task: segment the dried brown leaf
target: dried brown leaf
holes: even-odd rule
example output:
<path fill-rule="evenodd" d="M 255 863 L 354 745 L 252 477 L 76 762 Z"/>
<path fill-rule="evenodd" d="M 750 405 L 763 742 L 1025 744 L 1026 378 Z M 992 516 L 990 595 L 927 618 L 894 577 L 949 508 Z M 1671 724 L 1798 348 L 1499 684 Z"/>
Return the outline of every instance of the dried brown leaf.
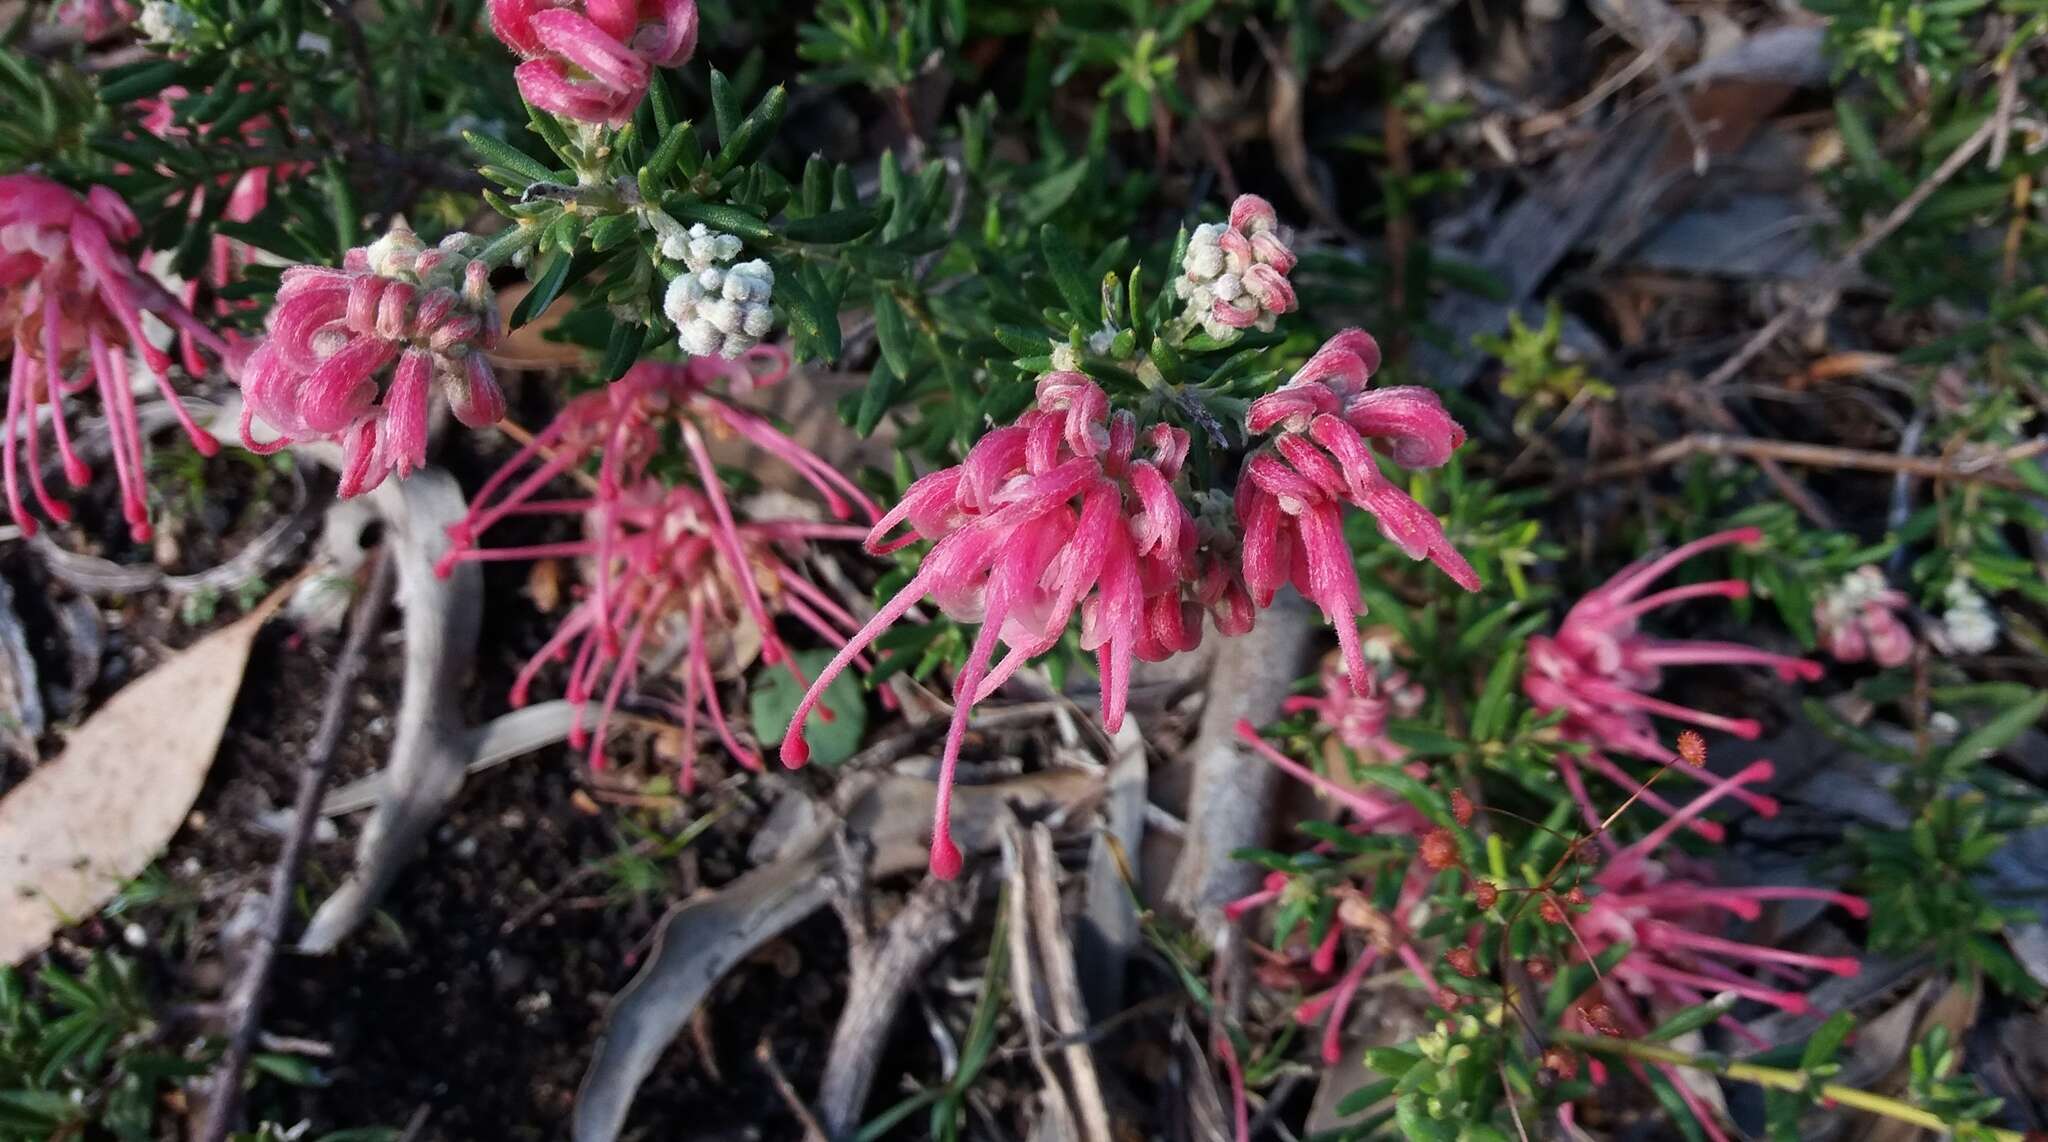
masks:
<path fill-rule="evenodd" d="M 42 948 L 59 929 L 97 910 L 155 858 L 185 820 L 218 750 L 256 635 L 284 596 L 281 591 L 247 616 L 183 650 L 119 692 L 71 735 L 62 753 L 0 799 L 0 963 L 14 963 Z"/>

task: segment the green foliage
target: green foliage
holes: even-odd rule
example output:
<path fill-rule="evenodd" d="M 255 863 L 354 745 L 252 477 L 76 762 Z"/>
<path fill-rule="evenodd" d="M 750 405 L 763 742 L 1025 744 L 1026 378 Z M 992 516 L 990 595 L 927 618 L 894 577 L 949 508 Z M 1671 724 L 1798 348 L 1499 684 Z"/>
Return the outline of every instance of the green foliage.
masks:
<path fill-rule="evenodd" d="M 948 53 L 958 48 L 969 21 L 968 0 L 825 0 L 799 32 L 798 55 L 813 66 L 805 75 L 805 82 L 823 86 L 860 85 L 877 94 L 899 93 L 927 71 L 942 65 Z"/>
<path fill-rule="evenodd" d="M 157 1098 L 170 1084 L 198 1072 L 194 1065 L 162 1045 L 130 960 L 101 952 L 76 976 L 50 964 L 37 973 L 32 984 L 12 968 L 0 967 L 0 1138 L 30 1142 L 94 1127 L 123 1142 L 142 1142 L 153 1137 Z"/>
<path fill-rule="evenodd" d="M 851 673 L 842 673 L 829 685 L 806 721 L 805 736 L 811 750 L 810 761 L 823 765 L 836 765 L 858 751 L 867 727 L 867 708 L 860 684 Z M 818 676 L 833 656 L 831 650 L 798 651 L 794 656 L 802 678 L 781 667 L 766 669 L 750 692 L 750 709 L 756 739 L 771 748 L 783 739 L 810 679 Z"/>
<path fill-rule="evenodd" d="M 1501 336 L 1480 336 L 1475 340 L 1480 349 L 1499 358 L 1503 369 L 1499 384 L 1503 394 L 1518 402 L 1514 418 L 1515 432 L 1524 436 L 1533 430 L 1539 417 L 1557 413 L 1579 402 L 1613 400 L 1614 388 L 1590 376 L 1582 365 L 1571 359 L 1561 346 L 1562 312 L 1554 299 L 1548 306 L 1543 324 L 1533 329 L 1524 324 L 1519 313 L 1508 314 L 1508 330 Z"/>
<path fill-rule="evenodd" d="M 1849 843 L 1863 865 L 1871 908 L 1870 946 L 1885 954 L 1933 950 L 1955 970 L 1966 973 L 1983 972 L 2008 991 L 2035 996 L 2041 992 L 1998 937 L 2008 925 L 2031 918 L 2031 909 L 1999 906 L 1980 887 L 1992 857 L 2007 844 L 2017 823 L 1980 794 L 1933 799 L 1904 830 L 1855 829 Z"/>

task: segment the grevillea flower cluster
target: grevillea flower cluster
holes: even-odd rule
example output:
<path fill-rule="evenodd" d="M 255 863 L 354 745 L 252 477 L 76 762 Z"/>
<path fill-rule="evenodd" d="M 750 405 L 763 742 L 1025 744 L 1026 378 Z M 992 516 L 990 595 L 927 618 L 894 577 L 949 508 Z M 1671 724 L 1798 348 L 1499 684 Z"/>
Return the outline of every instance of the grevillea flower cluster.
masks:
<path fill-rule="evenodd" d="M 0 175 L 0 335 L 11 357 L 4 442 L 4 481 L 9 510 L 26 535 L 38 528 L 21 494 L 22 470 L 44 516 L 61 524 L 70 518 L 68 509 L 51 497 L 44 480 L 38 419 L 47 405 L 57 451 L 68 483 L 81 488 L 90 478 L 89 468 L 72 443 L 62 400 L 96 387 L 107 418 L 125 521 L 138 542 L 150 536 L 142 443 L 128 357 L 134 352 L 200 452 L 211 456 L 219 445 L 186 412 L 166 378 L 172 360 L 147 339 L 141 316 L 149 312 L 217 355 L 227 352 L 225 343 L 137 267 L 121 249 L 141 234 L 137 220 L 118 194 L 96 185 L 84 197 L 39 175 Z"/>
<path fill-rule="evenodd" d="M 77 30 L 86 42 L 95 42 L 110 37 L 126 28 L 136 20 L 142 9 L 132 0 L 62 0 L 52 8 L 51 22 Z"/>
<path fill-rule="evenodd" d="M 1394 662 L 1391 640 L 1386 637 L 1367 637 L 1361 645 L 1372 674 L 1362 692 L 1339 663 L 1326 662 L 1320 672 L 1320 694 L 1289 697 L 1283 704 L 1284 713 L 1313 712 L 1337 740 L 1369 762 L 1397 762 L 1407 753 L 1386 734 L 1390 717 L 1410 718 L 1421 712 L 1428 692 Z"/>
<path fill-rule="evenodd" d="M 207 216 L 210 196 L 224 192 L 226 197 L 217 214 L 222 222 L 249 223 L 267 207 L 275 184 L 303 173 L 311 164 L 283 163 L 226 175 L 215 185 L 201 184 L 193 189 L 186 201 L 188 216 L 196 225 Z M 237 307 L 220 295 L 236 279 L 239 272 L 254 261 L 253 249 L 217 232 L 210 239 L 207 257 L 198 275 L 186 285 L 182 302 L 197 312 L 202 288 L 213 293 L 212 318 L 226 317 Z M 171 86 L 154 98 L 136 102 L 143 115 L 139 125 L 146 131 L 161 139 L 190 140 L 192 131 L 176 122 L 176 105 L 192 95 L 182 86 Z M 186 371 L 197 374 L 205 369 L 195 339 L 188 333 L 180 331 L 180 351 Z M 146 6 L 141 23 L 146 29 L 161 7 L 192 17 L 182 9 L 153 0 Z M 261 132 L 256 118 L 241 127 L 242 142 L 252 141 Z M 240 343 L 232 332 L 222 334 L 232 346 Z M 242 90 L 253 90 L 253 84 L 244 84 Z"/>
<path fill-rule="evenodd" d="M 645 94 L 654 68 L 679 66 L 693 55 L 698 37 L 698 13 L 695 0 L 490 0 L 489 15 L 493 34 L 524 61 L 515 70 L 515 80 L 523 98 L 542 110 L 575 121 L 617 126 L 629 119 Z"/>
<path fill-rule="evenodd" d="M 1235 728 L 1239 738 L 1258 758 L 1326 795 L 1347 813 L 1346 827 L 1356 834 L 1411 839 L 1417 843 L 1416 854 L 1404 870 L 1392 910 L 1384 912 L 1370 902 L 1371 891 L 1350 885 L 1340 885 L 1335 921 L 1315 947 L 1289 945 L 1271 953 L 1261 948 L 1264 976 L 1287 976 L 1295 983 L 1317 989 L 1295 1008 L 1294 1019 L 1304 1026 L 1322 1025 L 1321 1055 L 1326 1063 L 1334 1065 L 1342 1055 L 1342 1032 L 1348 1011 L 1374 964 L 1398 963 L 1409 970 L 1438 1006 L 1448 1009 L 1457 1001 L 1439 987 L 1414 935 L 1413 919 L 1429 895 L 1435 877 L 1455 862 L 1455 841 L 1449 859 L 1441 850 L 1444 837 L 1431 820 L 1408 802 L 1373 791 L 1348 788 L 1295 761 L 1266 742 L 1248 722 L 1240 721 Z M 1266 878 L 1259 891 L 1231 903 L 1224 912 L 1233 923 L 1255 909 L 1279 902 L 1298 885 L 1285 874 L 1276 872 Z M 1359 946 L 1341 972 L 1336 967 L 1352 936 Z"/>
<path fill-rule="evenodd" d="M 1772 763 L 1758 760 L 1732 776 L 1713 779 L 1710 787 L 1640 839 L 1613 853 L 1589 880 L 1595 890 L 1582 906 L 1545 915 L 1569 926 L 1574 959 L 1589 963 L 1619 944 L 1629 948 L 1567 1015 L 1566 1025 L 1583 1033 L 1645 1035 L 1674 1013 L 1728 992 L 1794 1014 L 1805 1014 L 1812 1005 L 1796 988 L 1817 972 L 1854 977 L 1861 967 L 1854 957 L 1812 955 L 1729 938 L 1725 933 L 1730 920 L 1757 921 L 1765 901 L 1793 899 L 1818 900 L 1838 905 L 1857 918 L 1868 917 L 1869 907 L 1862 898 L 1824 889 L 1796 886 L 1732 887 L 1718 884 L 1705 864 L 1675 856 L 1659 859 L 1656 854 L 1678 830 L 1720 799 L 1773 776 Z M 1724 1139 L 1713 1114 L 1668 1065 L 1663 1067 L 1672 1084 L 1710 1137 Z M 1759 1047 L 1768 1046 L 1734 1018 L 1723 1016 L 1720 1024 Z M 1757 978 L 1753 971 L 1772 977 L 1776 983 Z"/>
<path fill-rule="evenodd" d="M 1686 600 L 1709 597 L 1736 599 L 1747 595 L 1747 584 L 1738 580 L 1717 580 L 1651 591 L 1656 582 L 1694 556 L 1719 546 L 1762 541 L 1760 530 L 1742 527 L 1693 541 L 1663 555 L 1638 560 L 1577 602 L 1568 612 L 1555 637 L 1532 637 L 1522 689 L 1541 712 L 1564 711 L 1560 732 L 1568 739 L 1590 747 L 1584 763 L 1669 816 L 1678 812 L 1669 801 L 1628 774 L 1607 755 L 1620 754 L 1668 765 L 1678 756 L 1660 741 L 1650 718 L 1655 715 L 1753 740 L 1762 729 L 1754 719 L 1728 717 L 1653 698 L 1665 667 L 1700 664 L 1758 665 L 1772 668 L 1784 681 L 1819 679 L 1819 664 L 1728 642 L 1660 640 L 1641 634 L 1637 622 L 1651 611 Z M 1588 824 L 1597 827 L 1603 815 L 1586 792 L 1575 757 L 1561 752 L 1557 763 Z M 1776 813 L 1776 801 L 1746 789 L 1729 790 L 1760 813 Z M 1692 821 L 1692 831 L 1714 840 L 1721 830 L 1710 822 Z M 1704 779 L 1702 772 L 1680 764 L 1675 770 Z"/>
<path fill-rule="evenodd" d="M 1900 666 L 1910 658 L 1915 640 L 1900 616 L 1909 601 L 1903 592 L 1889 586 L 1881 569 L 1867 564 L 1846 575 L 1816 602 L 1813 617 L 1823 645 L 1836 660 L 1847 663 L 1869 660 L 1885 668 Z"/>
<path fill-rule="evenodd" d="M 1430 468 L 1444 465 L 1466 436 L 1433 392 L 1416 386 L 1367 387 L 1382 358 L 1376 341 L 1362 330 L 1350 329 L 1333 336 L 1283 387 L 1252 402 L 1246 419 L 1249 432 L 1268 438 L 1246 462 L 1237 493 L 1237 512 L 1242 531 L 1243 578 L 1256 607 L 1268 606 L 1281 585 L 1290 582 L 1320 608 L 1337 633 L 1353 688 L 1363 694 L 1370 681 L 1355 618 L 1363 612 L 1355 564 L 1344 536 L 1343 506 L 1348 503 L 1371 514 L 1383 535 L 1412 559 L 1429 559 L 1466 590 L 1478 590 L 1479 577 L 1450 543 L 1437 518 L 1383 475 L 1374 447 L 1405 468 Z"/>
<path fill-rule="evenodd" d="M 1997 644 L 2000 624 L 1987 599 L 1973 588 L 1966 579 L 1957 576 L 1943 590 L 1946 607 L 1942 615 L 1941 634 L 1950 648 L 1961 654 L 1984 654 Z"/>
<path fill-rule="evenodd" d="M 1183 274 L 1173 282 L 1176 295 L 1186 302 L 1185 319 L 1219 340 L 1228 340 L 1247 327 L 1271 332 L 1279 315 L 1295 310 L 1297 301 L 1288 276 L 1296 261 L 1270 203 L 1257 195 L 1242 195 L 1233 201 L 1226 224 L 1208 223 L 1197 227 L 1190 236 L 1182 262 Z"/>
<path fill-rule="evenodd" d="M 1036 407 L 979 440 L 962 463 L 920 478 L 867 537 L 868 550 L 881 555 L 921 539 L 935 542 L 916 574 L 835 657 L 806 693 L 781 747 L 784 763 L 797 767 L 808 759 L 803 722 L 834 674 L 927 595 L 955 620 L 981 622 L 981 629 L 955 682 L 955 710 L 944 750 L 932 849 L 932 869 L 940 877 L 957 876 L 961 859 L 948 829 L 951 783 L 970 708 L 1002 685 L 1029 660 L 1052 649 L 1078 611 L 1083 649 L 1096 652 L 1102 678 L 1102 721 L 1113 730 L 1122 723 L 1133 660 L 1157 661 L 1197 645 L 1201 637 L 1201 577 L 1196 522 L 1173 486 L 1190 445 L 1185 431 L 1161 423 L 1142 428 L 1130 412 L 1111 412 L 1106 392 L 1081 373 L 1053 372 L 1039 378 Z M 892 541 L 890 534 L 907 522 L 909 533 Z M 1009 649 L 999 662 L 994 657 L 999 641 Z"/>
<path fill-rule="evenodd" d="M 484 263 L 471 257 L 477 240 L 459 231 L 430 249 L 401 224 L 371 245 L 349 250 L 340 269 L 300 265 L 286 270 L 267 324 L 267 335 L 250 357 L 241 379 L 245 400 L 241 430 L 245 447 L 264 453 L 307 440 L 338 440 L 344 452 L 339 494 L 346 498 L 369 490 L 394 473 L 402 478 L 425 463 L 431 401 L 437 388 L 459 421 L 474 428 L 494 423 L 504 415 L 504 397 L 485 353 L 500 339 L 501 321 Z M 281 439 L 262 445 L 251 434 L 257 418 L 278 431 Z"/>
<path fill-rule="evenodd" d="M 716 686 L 737 659 L 736 645 L 758 638 L 760 660 L 797 670 L 774 624 L 785 614 L 832 643 L 843 643 L 858 623 L 844 607 L 794 569 L 809 541 L 862 538 L 865 528 L 800 520 L 741 520 L 736 516 L 710 455 L 710 436 L 733 436 L 792 466 L 838 518 L 878 516 L 874 505 L 849 479 L 755 413 L 710 390 L 716 382 L 741 392 L 782 380 L 790 365 L 784 350 L 762 345 L 734 363 L 708 357 L 683 364 L 642 362 L 617 382 L 573 400 L 478 491 L 464 520 L 452 527 L 441 573 L 464 561 L 570 557 L 583 561 L 587 593 L 515 682 L 512 701 L 521 706 L 540 667 L 574 652 L 567 695 L 573 701 L 601 700 L 589 757 L 599 762 L 609 718 L 646 655 L 680 649 L 683 698 L 670 706 L 684 726 L 686 781 L 690 776 L 700 711 L 742 764 L 757 765 L 757 756 L 732 735 Z M 584 538 L 564 543 L 486 549 L 476 546 L 485 532 L 508 518 L 550 515 L 579 518 Z M 672 427 L 680 432 L 697 484 L 664 485 L 651 470 Z M 542 495 L 556 479 L 581 470 L 597 462 L 585 496 L 550 500 Z"/>

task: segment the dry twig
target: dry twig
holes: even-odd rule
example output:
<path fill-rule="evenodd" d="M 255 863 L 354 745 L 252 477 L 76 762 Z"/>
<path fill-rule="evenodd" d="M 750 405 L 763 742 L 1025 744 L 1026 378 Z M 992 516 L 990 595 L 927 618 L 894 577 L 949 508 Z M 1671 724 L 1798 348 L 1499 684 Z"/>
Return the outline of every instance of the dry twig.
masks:
<path fill-rule="evenodd" d="M 273 870 L 271 884 L 249 962 L 238 979 L 225 1010 L 229 1027 L 225 1049 L 209 1083 L 211 1094 L 195 1138 L 200 1142 L 224 1142 L 238 1113 L 243 1077 L 259 1033 L 266 993 L 288 917 L 299 872 L 311 840 L 322 793 L 331 774 L 353 691 L 367 666 L 369 646 L 391 594 L 394 577 L 393 560 L 381 549 L 373 562 L 368 586 L 360 600 L 328 689 L 316 733 L 307 750 L 294 803 L 294 820 Z"/>
<path fill-rule="evenodd" d="M 1635 457 L 1591 468 L 1566 482 L 1564 488 L 1577 488 L 1637 474 L 1697 456 L 1734 456 L 1763 462 L 1773 461 L 1813 467 L 1869 471 L 1967 483 L 1981 483 L 2017 490 L 2026 486 L 2006 469 L 2013 464 L 2048 452 L 2048 437 L 2039 438 L 1982 459 L 1953 463 L 1934 457 L 1911 456 L 1806 443 L 1711 434 L 1691 434 Z"/>

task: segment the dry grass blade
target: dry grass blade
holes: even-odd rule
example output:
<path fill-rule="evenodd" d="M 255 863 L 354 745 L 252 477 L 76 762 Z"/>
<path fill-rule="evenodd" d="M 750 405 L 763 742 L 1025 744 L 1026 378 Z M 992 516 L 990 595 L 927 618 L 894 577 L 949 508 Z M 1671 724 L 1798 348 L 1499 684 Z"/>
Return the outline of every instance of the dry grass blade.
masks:
<path fill-rule="evenodd" d="M 1051 833 L 1042 825 L 1009 825 L 1004 833 L 1005 870 L 1011 882 L 1009 932 L 1013 988 L 1034 1064 L 1045 1084 L 1047 1108 L 1061 1123 L 1056 1136 L 1092 1142 L 1111 1142 L 1110 1121 L 1090 1047 L 1085 1038 L 1086 1018 L 1059 898 L 1059 865 L 1054 854 Z M 1066 1045 L 1052 1049 L 1048 1040 L 1059 1040 Z"/>

